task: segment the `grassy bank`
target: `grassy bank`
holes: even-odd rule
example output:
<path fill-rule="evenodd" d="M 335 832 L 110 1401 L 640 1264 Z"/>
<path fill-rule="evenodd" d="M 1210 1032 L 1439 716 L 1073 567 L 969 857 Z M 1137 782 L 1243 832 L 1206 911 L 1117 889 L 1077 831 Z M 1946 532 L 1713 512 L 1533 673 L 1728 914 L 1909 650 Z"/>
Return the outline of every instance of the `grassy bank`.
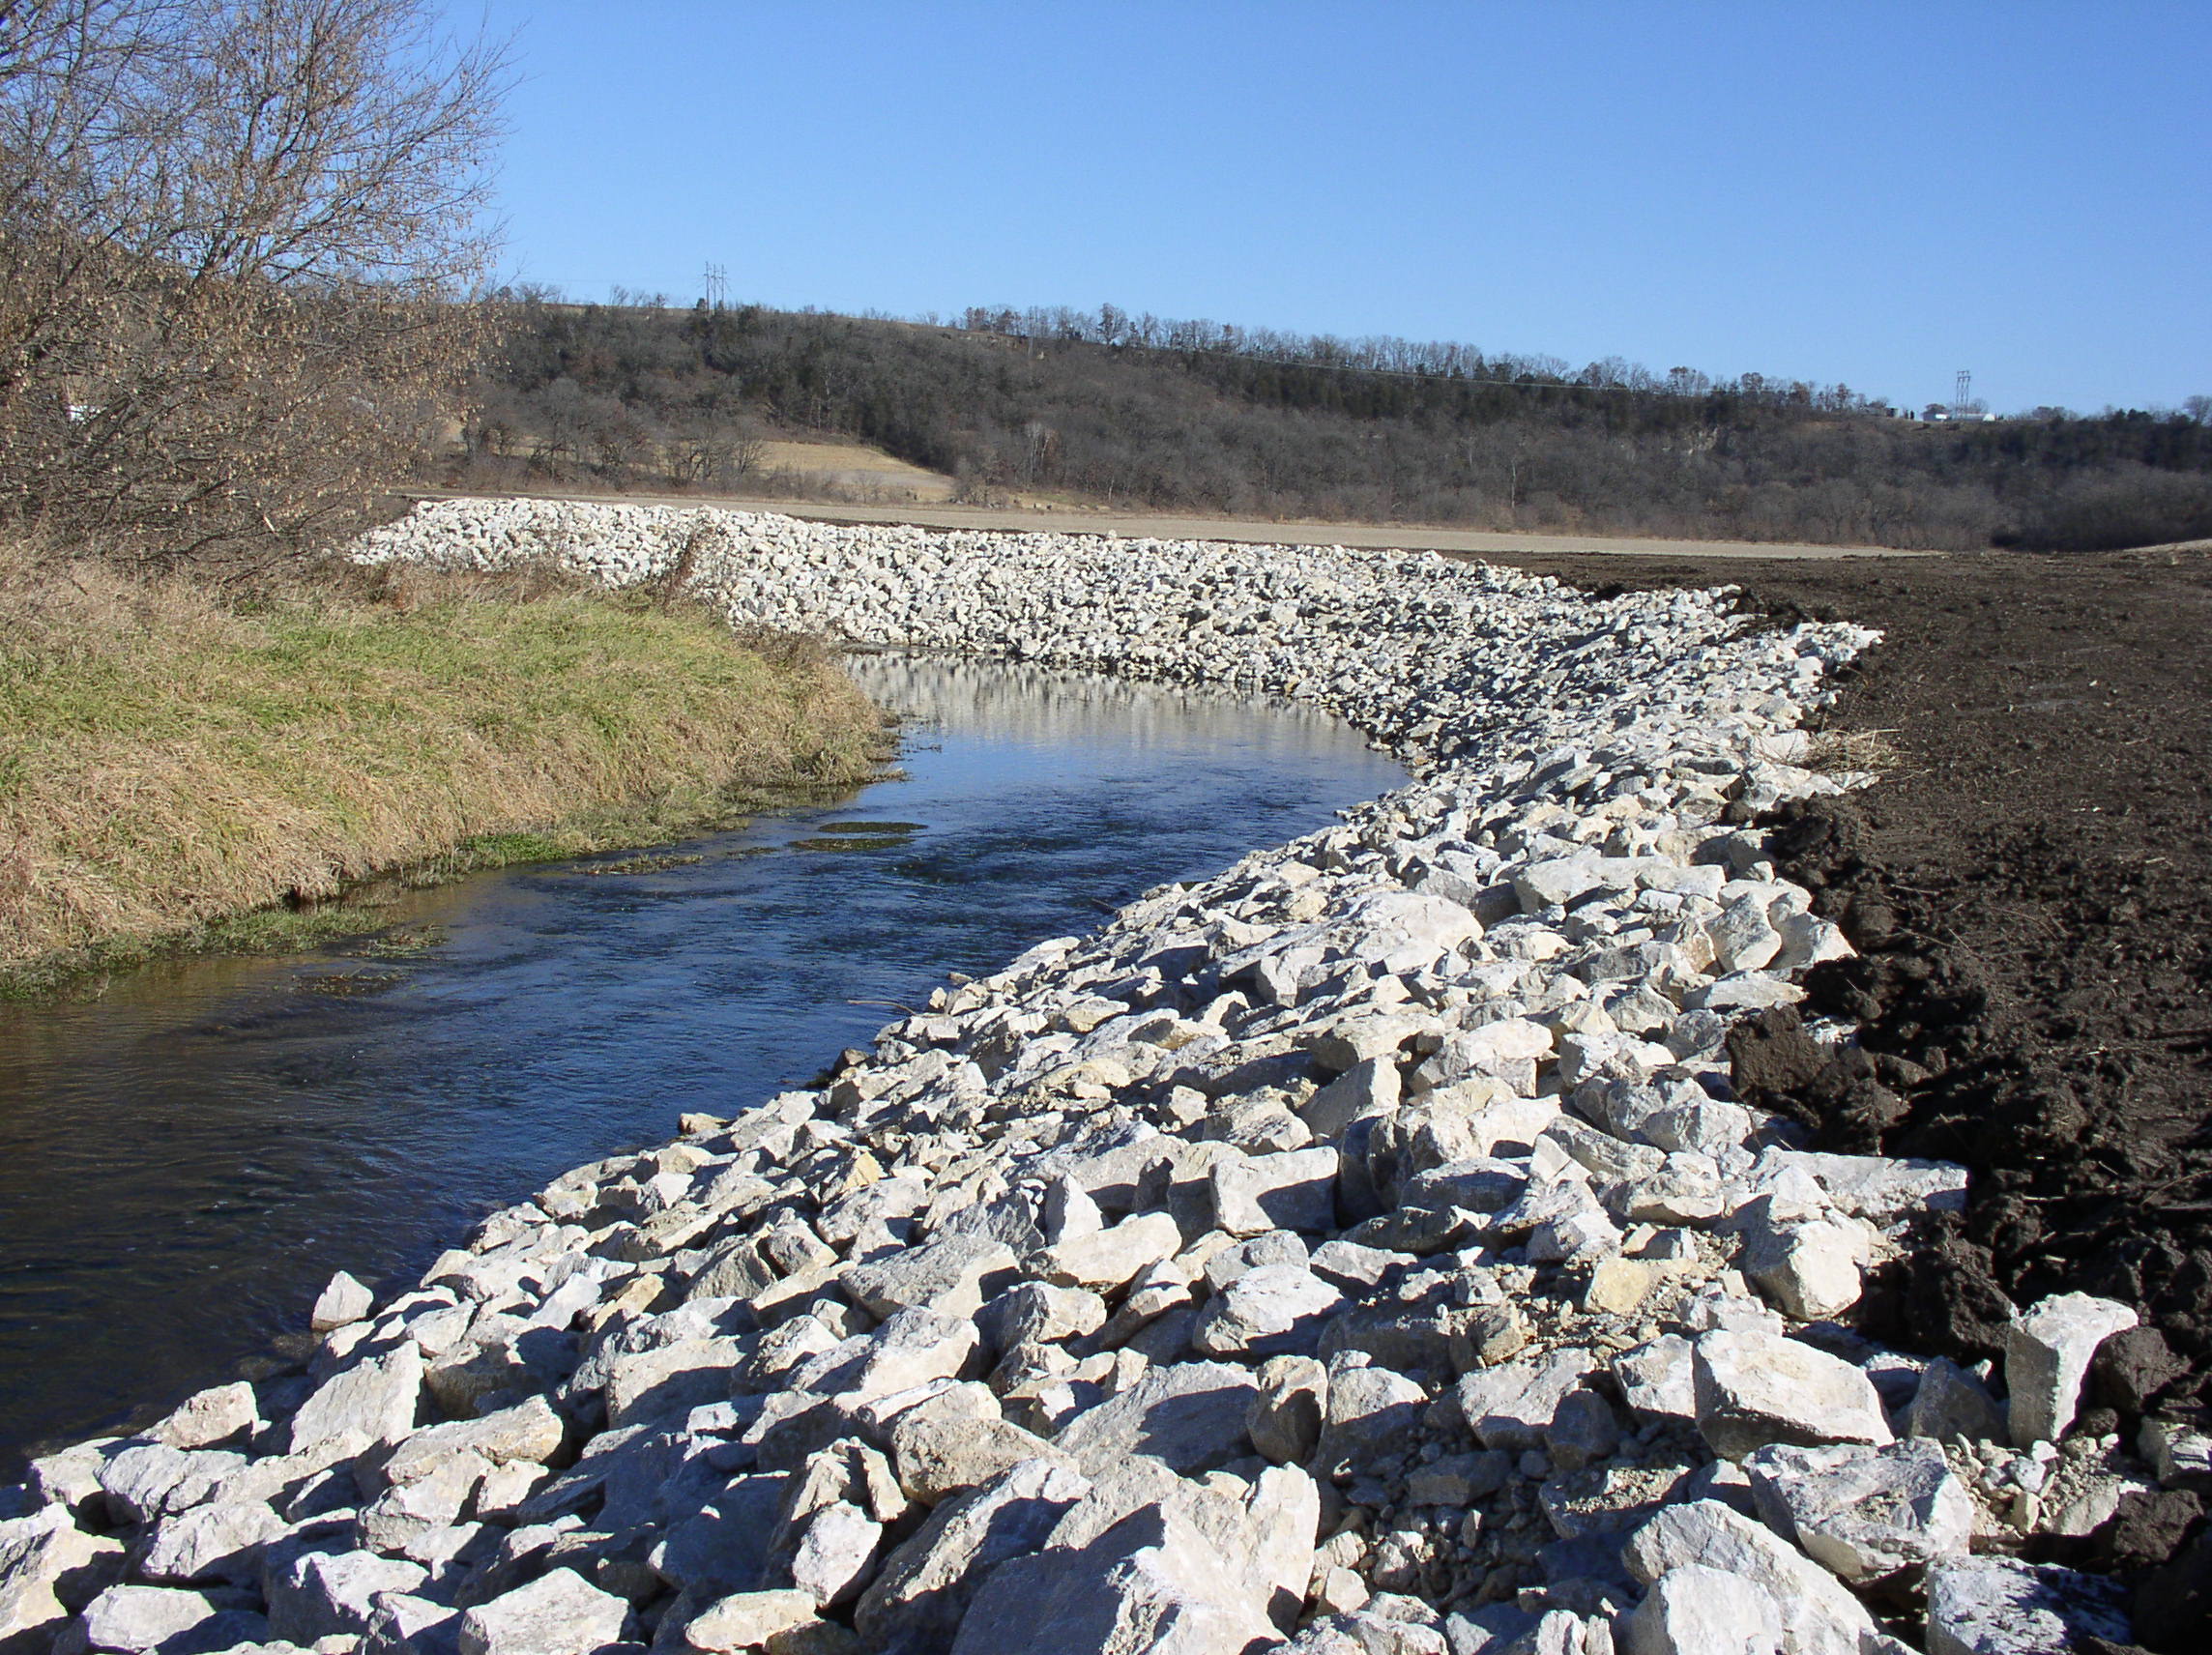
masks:
<path fill-rule="evenodd" d="M 463 578 L 417 570 L 343 571 L 243 598 L 177 581 L 139 583 L 101 566 L 0 553 L 0 989 L 38 990 L 72 973 L 182 945 L 252 946 L 363 926 L 373 916 L 320 903 L 360 880 L 397 869 L 431 874 L 675 837 L 792 790 L 848 786 L 869 774 L 886 740 L 879 714 L 817 650 L 792 639 L 738 639 L 703 609 L 585 592 L 546 574 Z"/>

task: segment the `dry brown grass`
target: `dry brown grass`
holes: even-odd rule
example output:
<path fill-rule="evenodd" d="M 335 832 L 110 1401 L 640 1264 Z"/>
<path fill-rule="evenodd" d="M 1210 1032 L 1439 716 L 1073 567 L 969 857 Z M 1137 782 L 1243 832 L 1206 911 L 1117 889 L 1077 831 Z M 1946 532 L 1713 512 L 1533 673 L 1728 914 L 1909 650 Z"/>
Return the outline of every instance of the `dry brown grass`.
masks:
<path fill-rule="evenodd" d="M 1877 729 L 1841 729 L 1814 732 L 1804 767 L 1824 773 L 1866 772 L 1882 775 L 1907 769 L 1907 754 L 1892 740 L 1897 731 Z"/>
<path fill-rule="evenodd" d="M 816 649 L 747 647 L 702 609 L 607 598 L 544 570 L 464 577 L 412 569 L 330 571 L 240 601 L 173 578 L 140 582 L 95 562 L 41 557 L 17 547 L 0 550 L 0 970 L 103 944 L 165 936 L 274 903 L 326 897 L 359 877 L 420 863 L 489 835 L 524 834 L 620 806 L 652 806 L 659 823 L 712 813 L 734 788 L 850 782 L 867 774 L 883 737 L 879 715 Z"/>

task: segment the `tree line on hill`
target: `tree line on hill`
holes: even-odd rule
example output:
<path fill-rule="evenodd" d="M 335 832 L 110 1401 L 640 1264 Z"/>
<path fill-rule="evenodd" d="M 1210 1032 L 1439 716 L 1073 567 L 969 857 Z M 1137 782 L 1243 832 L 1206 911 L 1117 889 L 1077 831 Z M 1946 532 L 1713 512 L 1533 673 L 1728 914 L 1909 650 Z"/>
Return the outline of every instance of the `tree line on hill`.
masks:
<path fill-rule="evenodd" d="M 1131 508 L 1522 529 L 1934 547 L 2096 548 L 2212 535 L 2212 407 L 2076 417 L 2057 410 L 1989 422 L 1910 421 L 1847 388 L 1674 369 L 1661 376 L 1615 360 L 1586 366 L 1385 337 L 1344 341 L 1100 311 L 973 309 L 949 325 L 738 305 L 571 305 L 541 289 L 508 294 L 505 337 L 480 383 L 464 444 L 475 475 L 743 487 L 761 484 L 760 437 L 774 431 L 854 438 L 957 479 L 962 499 L 1069 498 Z"/>

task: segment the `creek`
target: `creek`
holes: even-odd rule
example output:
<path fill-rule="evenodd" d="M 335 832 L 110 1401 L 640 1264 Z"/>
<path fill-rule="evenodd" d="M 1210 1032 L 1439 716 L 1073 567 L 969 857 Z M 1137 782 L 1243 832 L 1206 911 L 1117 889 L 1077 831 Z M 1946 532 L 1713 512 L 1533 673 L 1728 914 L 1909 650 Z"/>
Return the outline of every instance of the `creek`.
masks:
<path fill-rule="evenodd" d="M 984 974 L 1041 939 L 1088 930 L 1147 886 L 1212 874 L 1244 853 L 1326 825 L 1336 809 L 1399 785 L 1405 772 L 1346 725 L 1295 704 L 981 661 L 884 654 L 849 663 L 868 693 L 907 718 L 897 772 L 833 803 L 762 816 L 739 830 L 637 854 L 514 868 L 395 895 L 377 935 L 290 956 L 180 958 L 120 978 L 95 1001 L 0 1007 L 0 1458 L 123 1426 L 244 1370 L 304 1325 L 314 1292 L 340 1267 L 376 1286 L 415 1277 L 478 1218 L 580 1163 L 670 1139 L 686 1110 L 727 1117 L 811 1077 L 956 972 Z"/>

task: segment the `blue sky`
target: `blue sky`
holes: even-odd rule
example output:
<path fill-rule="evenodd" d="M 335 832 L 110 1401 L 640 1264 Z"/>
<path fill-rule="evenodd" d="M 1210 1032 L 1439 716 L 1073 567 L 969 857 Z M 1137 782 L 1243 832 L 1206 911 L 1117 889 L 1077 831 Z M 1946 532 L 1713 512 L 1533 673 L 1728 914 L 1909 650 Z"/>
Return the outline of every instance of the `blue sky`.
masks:
<path fill-rule="evenodd" d="M 794 307 L 950 314 L 971 304 L 1098 305 L 1293 330 L 1459 339 L 1494 350 L 1838 381 L 1911 407 L 1947 396 L 1960 366 L 1995 409 L 2168 405 L 2212 389 L 2212 4 L 1956 0 L 1644 4 L 946 4 L 452 1 L 452 16 L 516 32 L 519 71 L 501 182 L 509 272 L 599 299 L 613 283 L 694 299 L 708 260 L 726 267 L 731 297 Z"/>

